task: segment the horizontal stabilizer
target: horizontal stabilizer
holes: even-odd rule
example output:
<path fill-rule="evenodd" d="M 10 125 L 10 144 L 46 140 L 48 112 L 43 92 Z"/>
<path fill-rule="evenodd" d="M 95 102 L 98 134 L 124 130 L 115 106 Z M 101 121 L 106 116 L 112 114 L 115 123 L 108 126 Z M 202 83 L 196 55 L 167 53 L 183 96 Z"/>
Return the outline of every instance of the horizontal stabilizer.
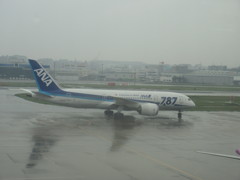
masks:
<path fill-rule="evenodd" d="M 31 91 L 27 89 L 21 89 L 23 88 L 19 89 L 27 93 L 29 96 L 34 97 L 48 97 L 46 98 L 53 97 L 45 94 L 39 93 L 41 92 Z"/>

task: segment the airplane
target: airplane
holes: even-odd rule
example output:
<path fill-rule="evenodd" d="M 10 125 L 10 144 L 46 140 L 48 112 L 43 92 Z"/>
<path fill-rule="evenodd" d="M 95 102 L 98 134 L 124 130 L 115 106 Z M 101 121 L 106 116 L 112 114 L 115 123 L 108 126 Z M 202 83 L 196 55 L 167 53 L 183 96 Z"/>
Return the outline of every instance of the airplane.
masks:
<path fill-rule="evenodd" d="M 227 158 L 240 160 L 240 156 L 235 156 L 231 155 L 223 154 L 216 153 L 201 151 L 196 151 L 199 153 L 211 155 L 216 156 Z M 235 152 L 239 155 L 240 155 L 240 149 L 237 149 Z"/>
<path fill-rule="evenodd" d="M 32 97 L 39 98 L 52 103 L 71 107 L 82 108 L 90 108 L 105 109 L 104 114 L 109 117 L 114 117 L 114 119 L 123 119 L 124 115 L 121 111 L 137 111 L 139 114 L 149 116 L 156 116 L 160 110 L 177 110 L 179 122 L 181 122 L 182 116 L 182 111 L 185 109 L 195 107 L 195 103 L 187 96 L 181 93 L 167 92 L 144 91 L 126 90 L 114 90 L 92 89 L 65 89 L 61 88 L 58 84 L 52 77 L 37 60 L 29 59 L 29 63 L 33 73 L 34 78 L 36 82 L 38 88 L 38 92 L 26 90 Z M 115 114 L 113 110 L 116 110 Z"/>

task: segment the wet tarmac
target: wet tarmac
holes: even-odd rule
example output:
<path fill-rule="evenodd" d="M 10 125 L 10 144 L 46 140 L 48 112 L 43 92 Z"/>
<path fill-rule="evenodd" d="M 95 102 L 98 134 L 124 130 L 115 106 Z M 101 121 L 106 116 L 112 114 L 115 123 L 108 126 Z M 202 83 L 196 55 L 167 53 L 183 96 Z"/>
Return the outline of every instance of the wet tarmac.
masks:
<path fill-rule="evenodd" d="M 240 161 L 205 155 L 195 152 L 200 150 L 233 155 L 235 150 L 240 147 L 240 112 L 183 112 L 184 123 L 177 124 L 177 112 L 169 111 L 161 111 L 157 117 L 143 117 L 134 112 L 128 112 L 126 118 L 122 121 L 115 121 L 104 117 L 102 110 L 96 110 L 78 109 L 39 104 L 26 101 L 13 95 L 18 92 L 0 88 L 0 179 L 5 180 L 42 179 L 47 180 L 58 179 L 83 180 L 103 179 L 128 180 L 162 179 L 167 180 L 180 179 L 213 180 L 240 179 Z"/>

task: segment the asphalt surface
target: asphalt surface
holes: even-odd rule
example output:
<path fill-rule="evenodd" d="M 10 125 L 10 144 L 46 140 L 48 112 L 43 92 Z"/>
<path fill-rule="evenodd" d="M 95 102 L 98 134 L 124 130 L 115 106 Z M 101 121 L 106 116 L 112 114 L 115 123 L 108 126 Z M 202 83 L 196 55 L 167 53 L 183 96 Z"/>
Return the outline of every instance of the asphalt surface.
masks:
<path fill-rule="evenodd" d="M 218 153 L 235 155 L 234 150 L 240 147 L 240 112 L 183 112 L 184 123 L 177 124 L 177 112 L 167 111 L 161 111 L 157 117 L 143 117 L 134 112 L 128 112 L 126 118 L 122 121 L 107 120 L 101 110 L 78 109 L 33 103 L 14 96 L 17 90 L 0 89 L 0 180 L 37 180 L 68 179 L 73 180 L 86 179 L 123 180 L 127 179 L 131 180 L 160 179 L 169 180 L 180 179 L 213 180 L 240 179 L 240 161 L 201 154 L 196 152 L 200 150 Z"/>

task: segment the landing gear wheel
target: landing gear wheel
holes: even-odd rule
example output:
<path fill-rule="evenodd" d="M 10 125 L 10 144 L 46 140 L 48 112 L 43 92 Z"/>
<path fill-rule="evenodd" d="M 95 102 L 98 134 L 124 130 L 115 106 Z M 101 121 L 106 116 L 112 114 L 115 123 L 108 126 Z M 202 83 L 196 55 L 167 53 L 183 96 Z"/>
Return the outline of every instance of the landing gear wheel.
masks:
<path fill-rule="evenodd" d="M 122 113 L 117 112 L 117 113 L 114 114 L 114 120 L 122 120 L 124 118 L 124 114 Z"/>
<path fill-rule="evenodd" d="M 107 116 L 109 118 L 113 117 L 113 111 L 109 110 L 105 110 L 107 111 L 104 111 L 105 116 Z"/>

